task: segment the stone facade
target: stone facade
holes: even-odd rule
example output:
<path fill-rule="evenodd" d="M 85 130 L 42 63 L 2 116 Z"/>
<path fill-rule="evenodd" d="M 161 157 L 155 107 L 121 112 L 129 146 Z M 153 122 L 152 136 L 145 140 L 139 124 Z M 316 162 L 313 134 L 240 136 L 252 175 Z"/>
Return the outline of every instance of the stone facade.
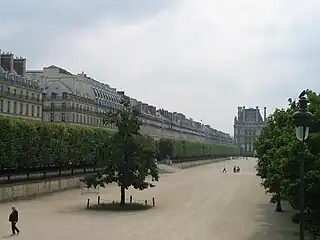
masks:
<path fill-rule="evenodd" d="M 263 117 L 262 119 L 258 105 L 255 109 L 253 108 L 246 109 L 245 107 L 238 107 L 238 115 L 234 119 L 234 140 L 236 145 L 240 147 L 243 156 L 254 156 L 254 143 L 257 139 L 261 132 L 261 131 L 265 124 L 266 120 L 266 107 L 264 107 Z"/>
<path fill-rule="evenodd" d="M 0 51 L 0 115 L 4 116 L 15 117 L 33 120 L 41 120 L 42 116 L 42 92 L 36 80 L 32 80 L 25 75 L 26 71 L 26 59 L 22 58 L 15 58 L 12 53 L 4 53 Z"/>
<path fill-rule="evenodd" d="M 188 118 L 184 114 L 160 109 L 129 97 L 122 91 L 118 91 L 108 85 L 95 80 L 84 73 L 78 74 L 73 74 L 62 68 L 55 66 L 51 66 L 41 69 L 43 70 L 29 71 L 26 73 L 28 77 L 38 80 L 41 88 L 43 88 L 43 121 L 63 122 L 75 124 L 82 124 L 102 127 L 102 120 L 101 115 L 106 111 L 113 109 L 118 109 L 121 107 L 120 102 L 123 97 L 128 98 L 132 104 L 138 108 L 141 114 L 141 119 L 143 123 L 141 130 L 142 133 L 150 135 L 158 139 L 162 137 L 171 138 L 206 141 L 212 143 L 229 144 L 233 144 L 232 138 L 229 134 L 219 131 L 209 126 Z M 115 131 L 115 127 L 110 125 L 108 128 Z"/>

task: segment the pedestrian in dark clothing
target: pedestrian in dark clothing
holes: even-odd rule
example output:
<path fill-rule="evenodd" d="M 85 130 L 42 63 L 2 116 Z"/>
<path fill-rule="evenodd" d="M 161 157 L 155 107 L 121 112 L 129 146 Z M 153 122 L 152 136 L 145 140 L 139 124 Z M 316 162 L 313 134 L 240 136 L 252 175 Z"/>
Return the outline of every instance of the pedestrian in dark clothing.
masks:
<path fill-rule="evenodd" d="M 11 222 L 12 235 L 15 235 L 17 231 L 17 234 L 21 233 L 20 232 L 20 231 L 16 226 L 16 225 L 18 221 L 18 212 L 15 207 L 12 207 L 12 211 L 9 217 L 9 222 Z"/>
<path fill-rule="evenodd" d="M 224 165 L 223 172 L 226 173 L 227 172 L 226 167 Z"/>

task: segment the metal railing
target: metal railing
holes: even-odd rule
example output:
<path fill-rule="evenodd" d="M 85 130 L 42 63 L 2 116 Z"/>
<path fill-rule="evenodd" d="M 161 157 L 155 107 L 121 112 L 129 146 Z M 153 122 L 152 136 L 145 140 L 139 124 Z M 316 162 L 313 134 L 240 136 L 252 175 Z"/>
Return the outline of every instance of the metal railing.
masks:
<path fill-rule="evenodd" d="M 94 173 L 102 170 L 103 168 L 100 166 L 93 166 L 95 165 L 87 166 L 73 166 L 69 166 L 61 167 L 52 166 L 54 167 L 31 167 L 12 169 L 4 169 L 4 168 L 0 170 L 0 184 L 4 184 L 21 183 L 31 181 L 42 180 L 46 180 L 65 177 L 80 176 L 87 174 Z"/>
<path fill-rule="evenodd" d="M 36 102 L 40 104 L 42 104 L 42 102 L 40 98 L 29 96 L 18 94 L 13 92 L 5 91 L 7 90 L 4 90 L 0 91 L 0 96 L 20 101 L 24 101 L 33 103 Z"/>

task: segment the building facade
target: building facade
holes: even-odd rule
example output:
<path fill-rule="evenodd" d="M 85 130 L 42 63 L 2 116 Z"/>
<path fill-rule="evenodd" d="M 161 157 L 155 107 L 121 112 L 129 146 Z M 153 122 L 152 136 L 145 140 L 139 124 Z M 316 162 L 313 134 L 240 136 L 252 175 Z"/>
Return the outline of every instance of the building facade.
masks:
<path fill-rule="evenodd" d="M 102 122 L 102 117 L 105 112 L 112 109 L 116 110 L 121 108 L 120 100 L 125 97 L 130 100 L 131 104 L 137 107 L 141 114 L 141 120 L 143 124 L 141 128 L 141 132 L 152 136 L 158 139 L 163 137 L 170 138 L 206 141 L 211 143 L 228 144 L 234 144 L 230 135 L 217 130 L 207 125 L 197 122 L 181 113 L 172 112 L 162 109 L 156 109 L 156 107 L 150 105 L 129 97 L 122 91 L 118 91 L 108 85 L 95 80 L 84 73 L 78 74 L 73 74 L 62 68 L 55 66 L 49 66 L 41 70 L 31 71 L 27 71 L 26 74 L 29 78 L 36 79 L 43 90 L 43 121 L 61 122 L 88 125 L 99 127 L 106 127 L 112 130 L 116 130 L 113 125 L 104 126 Z"/>
<path fill-rule="evenodd" d="M 26 76 L 26 59 L 22 58 L 17 58 L 11 53 L 5 53 L 0 51 L 0 115 L 4 116 L 15 117 L 32 120 L 42 120 L 42 92 L 37 81 L 31 79 Z"/>
<path fill-rule="evenodd" d="M 260 134 L 262 129 L 265 125 L 266 121 L 266 107 L 264 107 L 263 118 L 262 117 L 258 105 L 255 109 L 253 108 L 238 107 L 238 115 L 234 119 L 234 143 L 240 147 L 243 156 L 253 156 L 255 151 L 254 146 L 255 141 L 256 141 Z"/>

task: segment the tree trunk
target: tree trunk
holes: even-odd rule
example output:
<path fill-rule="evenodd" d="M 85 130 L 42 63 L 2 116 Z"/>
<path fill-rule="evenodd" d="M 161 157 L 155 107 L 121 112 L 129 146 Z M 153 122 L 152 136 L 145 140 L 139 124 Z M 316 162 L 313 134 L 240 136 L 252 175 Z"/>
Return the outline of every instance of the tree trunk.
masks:
<path fill-rule="evenodd" d="M 279 195 L 277 198 L 277 201 L 276 212 L 283 212 L 281 204 L 281 200 Z"/>
<path fill-rule="evenodd" d="M 125 203 L 125 187 L 121 186 L 121 198 L 120 205 L 124 205 Z"/>

